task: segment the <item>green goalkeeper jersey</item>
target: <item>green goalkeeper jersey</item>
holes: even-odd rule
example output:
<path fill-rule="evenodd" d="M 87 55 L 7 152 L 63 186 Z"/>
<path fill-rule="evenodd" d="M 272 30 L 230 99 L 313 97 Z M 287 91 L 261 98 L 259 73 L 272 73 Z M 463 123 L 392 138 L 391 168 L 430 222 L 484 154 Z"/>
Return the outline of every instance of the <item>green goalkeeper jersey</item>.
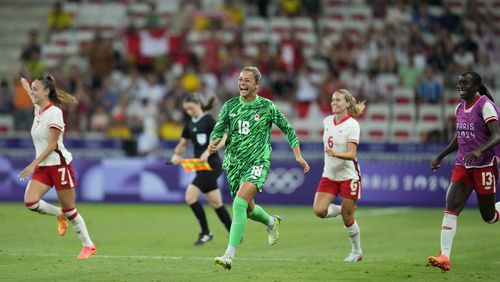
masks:
<path fill-rule="evenodd" d="M 215 126 L 211 134 L 210 139 L 222 138 L 226 131 L 228 134 L 225 146 L 225 152 L 223 166 L 226 169 L 233 165 L 249 164 L 263 162 L 270 162 L 272 150 L 270 140 L 273 123 L 281 129 L 292 149 L 300 143 L 294 130 L 284 115 L 274 103 L 268 99 L 258 96 L 254 101 L 246 103 L 239 96 L 231 99 L 224 103 L 221 110 Z"/>

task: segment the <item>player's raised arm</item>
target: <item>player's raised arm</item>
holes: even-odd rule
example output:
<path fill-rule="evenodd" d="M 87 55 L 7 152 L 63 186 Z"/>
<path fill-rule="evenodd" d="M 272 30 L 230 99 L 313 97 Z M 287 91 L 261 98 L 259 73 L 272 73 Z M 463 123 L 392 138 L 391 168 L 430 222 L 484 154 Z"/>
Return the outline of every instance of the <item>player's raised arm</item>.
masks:
<path fill-rule="evenodd" d="M 33 96 L 31 94 L 32 90 L 31 89 L 30 83 L 25 79 L 27 78 L 22 77 L 20 80 L 24 90 L 25 90 L 31 100 L 34 105 L 35 103 Z"/>

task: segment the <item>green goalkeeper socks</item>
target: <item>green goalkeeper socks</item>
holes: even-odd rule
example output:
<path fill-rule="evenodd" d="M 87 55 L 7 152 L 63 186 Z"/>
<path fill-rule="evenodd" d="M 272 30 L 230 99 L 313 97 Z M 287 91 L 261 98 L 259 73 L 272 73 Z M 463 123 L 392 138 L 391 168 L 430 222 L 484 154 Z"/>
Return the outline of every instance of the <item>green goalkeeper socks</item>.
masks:
<path fill-rule="evenodd" d="M 260 222 L 267 226 L 269 224 L 269 220 L 270 216 L 262 207 L 256 204 L 255 204 L 254 208 L 250 214 L 247 216 L 251 219 L 255 221 Z"/>
<path fill-rule="evenodd" d="M 229 239 L 229 245 L 236 247 L 238 247 L 243 236 L 245 232 L 247 223 L 247 210 L 248 204 L 243 198 L 236 196 L 233 202 L 232 208 L 233 212 L 233 218 L 230 230 Z"/>

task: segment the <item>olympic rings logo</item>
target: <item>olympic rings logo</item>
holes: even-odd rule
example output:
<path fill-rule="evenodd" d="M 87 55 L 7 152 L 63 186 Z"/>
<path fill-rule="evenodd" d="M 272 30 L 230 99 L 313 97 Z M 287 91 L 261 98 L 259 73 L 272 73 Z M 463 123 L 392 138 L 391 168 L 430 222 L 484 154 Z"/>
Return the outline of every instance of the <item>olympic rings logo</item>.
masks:
<path fill-rule="evenodd" d="M 275 194 L 279 193 L 286 194 L 291 194 L 304 183 L 304 174 L 302 170 L 298 168 L 284 169 L 286 168 L 278 168 L 270 171 L 268 178 L 264 186 L 266 192 L 270 194 Z"/>

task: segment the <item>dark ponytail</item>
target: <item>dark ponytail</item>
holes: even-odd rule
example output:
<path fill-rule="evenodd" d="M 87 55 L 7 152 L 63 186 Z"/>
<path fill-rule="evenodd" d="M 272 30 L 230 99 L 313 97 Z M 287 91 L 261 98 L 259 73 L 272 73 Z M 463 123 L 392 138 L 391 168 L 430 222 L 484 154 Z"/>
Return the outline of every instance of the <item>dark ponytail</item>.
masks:
<path fill-rule="evenodd" d="M 478 91 L 480 95 L 485 96 L 487 96 L 493 103 L 494 101 L 494 100 L 491 94 L 487 88 L 486 88 L 482 83 L 479 87 Z"/>
<path fill-rule="evenodd" d="M 44 87 L 49 90 L 49 100 L 55 105 L 61 108 L 66 104 L 68 104 L 76 102 L 76 101 L 75 97 L 66 92 L 56 88 L 56 84 L 55 79 L 51 75 L 47 75 L 38 79 L 40 81 L 41 81 Z"/>
<path fill-rule="evenodd" d="M 210 97 L 207 103 L 205 104 L 203 103 L 201 98 L 199 94 L 195 93 L 189 93 L 184 97 L 183 102 L 187 103 L 189 102 L 201 105 L 202 110 L 204 111 L 212 109 L 215 105 L 216 103 L 216 99 L 214 96 Z"/>

